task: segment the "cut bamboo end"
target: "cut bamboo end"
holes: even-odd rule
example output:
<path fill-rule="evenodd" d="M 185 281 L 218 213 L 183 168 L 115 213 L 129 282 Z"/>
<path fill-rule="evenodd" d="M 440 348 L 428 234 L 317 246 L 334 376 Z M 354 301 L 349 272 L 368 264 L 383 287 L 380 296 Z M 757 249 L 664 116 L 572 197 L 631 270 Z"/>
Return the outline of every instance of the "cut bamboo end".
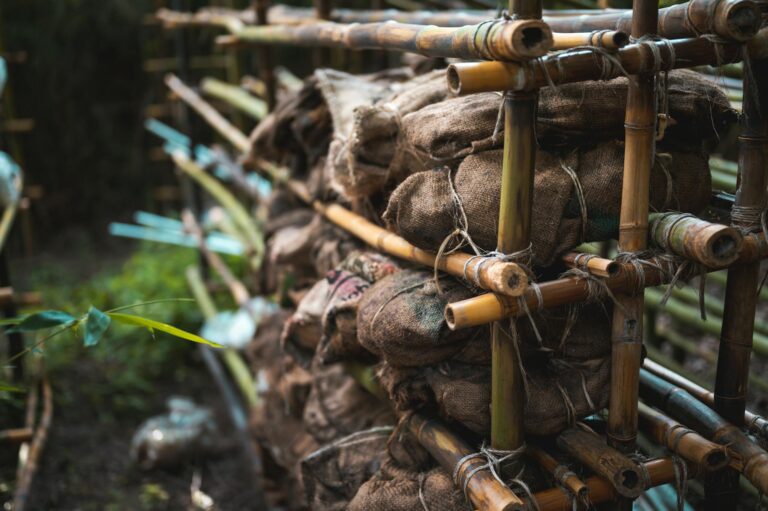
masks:
<path fill-rule="evenodd" d="M 589 46 L 600 47 L 610 51 L 614 51 L 627 45 L 630 41 L 629 35 L 625 32 L 604 30 L 604 31 L 567 33 L 557 32 L 553 33 L 553 45 L 552 50 L 563 50 L 583 46 Z"/>
<path fill-rule="evenodd" d="M 669 213 L 667 214 L 652 215 L 652 225 L 650 231 L 651 241 L 658 246 L 711 268 L 721 268 L 726 267 L 734 262 L 739 258 L 743 240 L 742 234 L 736 229 L 729 226 L 711 223 L 686 214 Z"/>
<path fill-rule="evenodd" d="M 498 24 L 498 34 L 496 38 L 492 32 L 489 38 L 489 49 L 501 60 L 516 60 L 521 59 L 526 60 L 541 57 L 551 50 L 554 44 L 554 36 L 549 26 L 541 20 L 521 20 L 513 22 Z"/>
<path fill-rule="evenodd" d="M 499 261 L 490 263 L 485 266 L 481 266 L 482 260 L 475 260 L 476 262 L 467 264 L 469 276 L 472 265 L 479 274 L 479 279 L 482 288 L 483 287 L 508 296 L 518 296 L 522 295 L 528 285 L 528 277 L 524 270 L 518 265 L 513 263 Z M 476 269 L 480 266 L 479 271 Z"/>
<path fill-rule="evenodd" d="M 755 36 L 762 22 L 762 13 L 759 6 L 756 2 L 739 0 L 729 0 L 719 2 L 715 10 L 714 21 L 714 32 L 722 37 L 731 39 L 743 42 L 747 41 Z"/>
<path fill-rule="evenodd" d="M 457 95 L 466 95 L 474 93 L 501 90 L 524 90 L 529 82 L 528 76 L 524 68 L 517 63 L 499 62 L 484 62 L 482 67 L 474 63 L 458 63 L 448 66 L 446 74 L 449 90 Z"/>
<path fill-rule="evenodd" d="M 590 254 L 575 252 L 571 252 L 562 257 L 563 262 L 570 268 L 578 268 L 589 272 L 594 275 L 602 277 L 610 277 L 616 275 L 621 269 L 621 264 L 610 259 L 603 258 Z"/>

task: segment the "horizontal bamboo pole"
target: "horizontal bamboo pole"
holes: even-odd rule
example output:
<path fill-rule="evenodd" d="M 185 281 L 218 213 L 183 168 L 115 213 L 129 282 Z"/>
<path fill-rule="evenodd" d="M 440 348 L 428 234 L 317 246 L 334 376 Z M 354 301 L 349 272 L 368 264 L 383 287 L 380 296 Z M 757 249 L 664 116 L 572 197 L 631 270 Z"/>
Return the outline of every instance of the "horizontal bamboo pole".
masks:
<path fill-rule="evenodd" d="M 561 432 L 557 439 L 557 444 L 559 448 L 585 465 L 597 474 L 610 481 L 617 493 L 623 497 L 636 498 L 645 490 L 642 470 L 636 463 L 617 450 L 610 446 L 597 434 L 574 427 Z"/>
<path fill-rule="evenodd" d="M 526 454 L 530 457 L 550 474 L 557 482 L 561 486 L 582 502 L 588 502 L 589 496 L 589 490 L 586 484 L 572 471 L 566 466 L 560 463 L 542 448 L 534 445 L 528 444 L 526 450 Z"/>
<path fill-rule="evenodd" d="M 565 50 L 582 46 L 591 46 L 600 47 L 610 51 L 615 51 L 629 44 L 630 40 L 628 33 L 623 31 L 611 31 L 607 30 L 605 31 L 564 33 L 566 32 L 553 32 L 553 45 L 552 50 Z"/>
<path fill-rule="evenodd" d="M 566 254 L 562 257 L 562 261 L 570 268 L 576 268 L 584 270 L 594 275 L 602 277 L 609 277 L 617 274 L 621 268 L 621 264 L 610 259 L 607 259 L 591 254 L 575 252 L 571 252 Z"/>
<path fill-rule="evenodd" d="M 530 60 L 545 55 L 553 46 L 553 35 L 548 26 L 540 20 L 522 20 L 506 21 L 499 20 L 482 24 L 460 27 L 442 27 L 393 23 L 341 24 L 329 22 L 320 22 L 296 26 L 270 25 L 246 27 L 228 37 L 216 41 L 225 44 L 237 44 L 248 43 L 290 45 L 312 47 L 318 46 L 342 48 L 357 50 L 370 49 L 410 52 L 432 57 L 510 61 Z"/>
<path fill-rule="evenodd" d="M 456 473 L 456 481 L 459 488 L 466 488 L 466 494 L 474 509 L 485 511 L 524 511 L 528 506 L 508 488 L 497 480 L 489 470 L 477 469 L 488 462 L 483 456 L 467 457 L 474 452 L 464 441 L 454 434 L 439 421 L 415 413 L 406 417 L 407 427 L 423 447 L 431 454 L 441 467 L 450 474 Z"/>
<path fill-rule="evenodd" d="M 267 105 L 265 101 L 254 96 L 239 86 L 230 84 L 213 78 L 204 78 L 201 83 L 201 90 L 206 94 L 221 100 L 244 112 L 249 116 L 257 121 L 262 119 L 267 113 Z"/>
<path fill-rule="evenodd" d="M 660 36 L 671 39 L 690 37 L 702 34 L 714 33 L 726 38 L 745 40 L 759 28 L 760 13 L 753 1 L 694 0 L 659 10 L 658 32 Z M 340 23 L 363 23 L 393 21 L 404 23 L 445 26 L 459 26 L 477 24 L 495 17 L 496 11 L 403 11 L 392 9 L 374 10 L 334 9 L 329 16 L 331 20 Z M 609 29 L 630 31 L 632 11 L 628 9 L 596 10 L 545 11 L 544 19 L 554 30 L 562 32 L 586 32 Z M 315 17 L 312 9 L 299 8 L 277 5 L 270 9 L 268 16 L 269 24 L 297 24 L 309 22 Z M 245 22 L 253 23 L 252 16 L 240 17 Z"/>
<path fill-rule="evenodd" d="M 585 49 L 542 57 L 534 67 L 524 63 L 502 62 L 474 62 L 452 64 L 447 70 L 447 78 L 450 89 L 456 94 L 464 95 L 482 92 L 530 90 L 555 84 L 571 83 L 592 80 L 607 80 L 627 74 L 633 75 L 647 73 L 654 69 L 654 55 L 658 55 L 661 71 L 698 65 L 734 62 L 742 59 L 741 45 L 713 42 L 705 38 L 696 38 L 631 44 L 615 52 L 611 59 L 601 54 Z M 768 53 L 768 29 L 764 29 L 750 43 L 750 52 Z M 656 48 L 651 52 L 649 45 Z"/>
<path fill-rule="evenodd" d="M 676 386 L 679 387 L 710 407 L 714 407 L 714 393 L 678 374 L 670 370 L 658 363 L 646 358 L 643 367 L 650 372 Z M 745 413 L 744 421 L 752 433 L 757 435 L 768 441 L 768 419 L 767 419 L 748 410 Z"/>
<path fill-rule="evenodd" d="M 762 493 L 768 492 L 768 453 L 752 441 L 737 427 L 729 423 L 707 406 L 682 389 L 643 369 L 641 373 L 641 397 L 650 404 L 663 410 L 711 440 L 727 447 L 733 458 L 730 466 L 738 470 Z"/>
<path fill-rule="evenodd" d="M 510 300 L 502 296 L 489 293 L 446 305 L 445 311 L 446 321 L 450 328 L 454 330 L 476 326 L 500 320 L 506 317 L 516 317 L 525 313 L 517 300 Z M 530 310 L 536 310 L 540 308 L 550 308 L 571 303 L 581 302 L 589 298 L 596 284 L 580 276 L 573 276 L 537 284 L 538 292 L 530 286 L 522 296 Z M 630 264 L 624 264 L 616 275 L 603 279 L 604 284 L 612 291 L 633 291 L 638 283 L 637 270 Z M 669 273 L 664 273 L 650 266 L 643 266 L 643 282 L 646 287 L 661 285 Z M 652 259 L 662 267 L 667 266 L 673 275 L 676 269 L 675 265 Z"/>
<path fill-rule="evenodd" d="M 362 217 L 337 204 L 326 204 L 319 201 L 312 201 L 313 207 L 330 221 L 378 250 L 393 256 L 432 267 L 436 265 L 438 269 L 455 276 L 466 278 L 477 283 L 481 287 L 508 296 L 516 297 L 522 295 L 528 285 L 528 277 L 524 270 L 515 263 L 492 258 L 474 257 L 468 254 L 457 252 L 442 256 L 438 259 L 436 254 L 416 247 L 401 237 L 376 225 Z"/>
<path fill-rule="evenodd" d="M 34 434 L 34 430 L 29 427 L 25 427 L 21 428 L 15 428 L 0 430 L 0 441 L 6 441 L 15 443 L 19 443 L 26 442 L 32 439 Z"/>
<path fill-rule="evenodd" d="M 639 421 L 641 429 L 657 443 L 678 454 L 687 460 L 699 465 L 707 471 L 713 471 L 721 469 L 728 465 L 730 458 L 725 448 L 706 439 L 679 423 L 643 403 L 639 403 Z"/>
<path fill-rule="evenodd" d="M 708 222 L 687 214 L 671 213 L 650 214 L 649 238 L 656 247 L 669 251 L 702 264 L 710 268 L 723 268 L 736 261 L 739 257 L 743 237 L 738 229 L 729 226 Z"/>
<path fill-rule="evenodd" d="M 534 498 L 540 511 L 573 511 L 573 502 L 571 497 L 559 488 L 553 488 L 534 494 Z M 673 459 L 669 458 L 662 458 L 643 463 L 652 487 L 658 486 L 676 481 L 677 473 Z M 609 481 L 599 476 L 592 476 L 585 481 L 589 491 L 590 503 L 598 504 L 614 500 L 618 495 Z M 689 477 L 693 477 L 698 467 L 688 464 Z"/>

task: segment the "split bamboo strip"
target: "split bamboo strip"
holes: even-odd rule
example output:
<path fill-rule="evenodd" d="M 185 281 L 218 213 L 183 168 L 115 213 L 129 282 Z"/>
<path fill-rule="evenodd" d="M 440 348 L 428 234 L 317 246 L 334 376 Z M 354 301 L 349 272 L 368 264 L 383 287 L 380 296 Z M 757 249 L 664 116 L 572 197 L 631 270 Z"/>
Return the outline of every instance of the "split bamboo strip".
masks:
<path fill-rule="evenodd" d="M 535 124 L 538 101 L 538 91 L 505 93 L 503 102 L 504 124 L 504 137 L 499 211 L 497 237 L 497 251 L 504 254 L 521 253 L 529 249 L 530 243 L 536 151 Z M 524 383 L 516 340 L 500 322 L 495 322 L 491 328 L 491 444 L 494 449 L 509 451 L 519 449 L 524 443 L 524 414 L 525 402 Z M 541 19 L 542 0 L 509 0 L 509 10 L 512 16 L 531 22 Z"/>
<path fill-rule="evenodd" d="M 670 370 L 658 363 L 646 358 L 643 367 L 650 372 L 679 387 L 692 395 L 700 401 L 711 407 L 714 406 L 714 393 Z M 744 422 L 752 433 L 758 435 L 764 440 L 768 440 L 768 419 L 747 410 L 746 409 L 744 417 Z"/>
<path fill-rule="evenodd" d="M 643 251 L 647 248 L 650 175 L 654 164 L 657 111 L 656 78 L 654 74 L 644 72 L 629 79 L 625 120 L 625 144 L 618 244 L 618 251 L 633 254 Z M 608 444 L 624 452 L 635 451 L 638 422 L 638 404 L 639 372 L 642 360 L 644 297 L 642 292 L 616 294 L 617 307 L 613 308 L 610 394 L 607 434 Z M 654 0 L 633 0 L 632 23 L 631 35 L 637 40 L 643 37 L 653 37 L 658 27 L 658 2 Z"/>
<path fill-rule="evenodd" d="M 477 469 L 489 463 L 483 455 L 469 456 L 475 452 L 462 440 L 436 419 L 429 419 L 417 413 L 406 416 L 407 426 L 420 444 L 431 454 L 444 470 L 451 474 L 456 473 L 456 480 L 458 488 L 466 488 L 466 494 L 474 509 L 482 511 L 523 511 L 528 507 L 507 487 L 498 481 L 489 470 Z"/>
<path fill-rule="evenodd" d="M 733 457 L 731 465 L 736 467 L 758 490 L 764 493 L 768 490 L 768 453 L 753 442 L 736 426 L 728 422 L 714 411 L 685 391 L 643 369 L 641 373 L 641 386 L 643 399 L 652 405 L 668 413 L 674 418 L 715 442 L 726 446 Z M 712 496 L 708 494 L 708 502 Z M 717 498 L 710 500 L 721 500 Z"/>
<path fill-rule="evenodd" d="M 569 492 L 576 498 L 582 502 L 588 502 L 589 496 L 589 490 L 586 484 L 572 471 L 567 466 L 560 463 L 541 447 L 528 444 L 526 450 L 527 454 L 550 474 L 561 487 Z"/>
<path fill-rule="evenodd" d="M 558 447 L 597 474 L 610 481 L 617 493 L 623 497 L 630 498 L 636 498 L 645 490 L 642 471 L 638 464 L 607 444 L 601 437 L 594 433 L 574 427 L 561 432 L 557 439 Z"/>
<path fill-rule="evenodd" d="M 760 26 L 761 14 L 754 2 L 738 0 L 693 0 L 688 2 L 660 9 L 658 31 L 660 36 L 671 39 L 676 39 L 714 33 L 722 37 L 741 41 L 749 39 Z M 495 17 L 496 11 L 413 11 L 409 12 L 392 9 L 382 10 L 333 9 L 329 19 L 338 23 L 363 23 L 393 21 L 404 23 L 444 26 L 461 26 L 481 23 Z M 557 32 L 588 32 L 600 30 L 630 30 L 632 10 L 610 9 L 606 10 L 564 11 L 544 11 L 544 20 Z M 277 5 L 269 10 L 269 23 L 290 25 L 309 22 L 315 17 L 311 9 Z M 240 18 L 246 22 L 253 21 L 246 18 Z"/>
<path fill-rule="evenodd" d="M 241 152 L 247 152 L 250 146 L 248 139 L 244 134 L 228 121 L 214 108 L 208 103 L 203 100 L 196 92 L 186 85 L 175 75 L 170 74 L 165 77 L 166 85 L 181 99 L 196 111 L 200 115 L 218 132 Z"/>
<path fill-rule="evenodd" d="M 652 486 L 657 486 L 677 481 L 677 473 L 674 460 L 670 458 L 662 458 L 643 463 L 647 472 Z M 573 500 L 559 488 L 553 488 L 535 494 L 534 498 L 540 511 L 573 511 Z M 590 502 L 594 504 L 600 504 L 614 500 L 618 496 L 610 482 L 599 476 L 589 477 L 585 482 L 589 490 Z M 691 478 L 697 467 L 688 464 L 688 473 Z"/>
<path fill-rule="evenodd" d="M 482 92 L 528 90 L 545 86 L 592 80 L 607 80 L 624 75 L 624 71 L 629 74 L 647 73 L 654 69 L 654 54 L 659 56 L 661 71 L 697 65 L 736 62 L 742 59 L 741 44 L 715 43 L 705 38 L 676 40 L 650 41 L 629 45 L 619 50 L 610 57 L 588 49 L 581 49 L 543 57 L 533 66 L 526 63 L 504 62 L 473 62 L 452 64 L 448 69 L 447 76 L 450 89 L 456 94 L 464 95 Z M 768 29 L 763 29 L 749 44 L 763 53 L 768 53 Z"/>
<path fill-rule="evenodd" d="M 616 275 L 621 268 L 621 264 L 610 259 L 602 258 L 592 254 L 574 252 L 570 252 L 561 257 L 563 261 L 569 268 L 578 268 L 589 272 L 594 275 L 602 277 L 608 277 Z"/>
<path fill-rule="evenodd" d="M 741 232 L 734 227 L 711 223 L 688 214 L 672 213 L 663 213 L 650 215 L 649 239 L 653 245 L 697 262 L 711 268 L 724 268 L 738 259 L 743 238 Z"/>
<path fill-rule="evenodd" d="M 639 416 L 641 428 L 657 443 L 671 450 L 677 454 L 709 471 L 715 471 L 724 468 L 730 461 L 730 457 L 724 447 L 709 441 L 699 435 L 695 432 L 643 403 L 639 403 Z"/>
<path fill-rule="evenodd" d="M 262 119 L 267 113 L 267 105 L 265 101 L 255 97 L 239 86 L 230 84 L 213 78 L 204 78 L 201 83 L 201 90 L 206 94 L 226 102 L 238 109 L 244 112 L 257 121 Z"/>
<path fill-rule="evenodd" d="M 757 288 L 759 281 L 760 263 L 756 261 L 732 266 L 728 271 L 724 303 L 724 310 L 715 383 L 715 409 L 723 418 L 737 426 L 743 425 L 746 402 L 757 300 Z M 731 216 L 731 222 L 735 227 L 745 230 L 760 230 L 761 214 L 766 208 L 766 195 L 768 155 L 768 60 L 752 60 L 751 65 L 752 74 L 745 73 L 743 111 L 741 118 L 742 131 L 739 137 L 739 183 Z M 713 509 L 727 505 L 735 505 L 738 501 L 739 477 L 734 471 L 727 470 L 715 477 L 710 477 L 707 482 L 707 509 Z"/>
<path fill-rule="evenodd" d="M 553 35 L 548 26 L 540 20 L 497 20 L 480 24 L 461 27 L 442 27 L 406 24 L 400 24 L 392 22 L 345 25 L 331 22 L 320 22 L 294 26 L 284 25 L 248 26 L 216 41 L 226 44 L 256 43 L 313 47 L 317 46 L 343 48 L 356 50 L 375 49 L 416 53 L 431 57 L 512 61 L 528 60 L 544 56 L 553 46 Z"/>
<path fill-rule="evenodd" d="M 464 253 L 454 253 L 442 256 L 438 259 L 436 254 L 417 248 L 401 237 L 376 225 L 362 217 L 337 204 L 328 204 L 317 201 L 309 201 L 315 210 L 322 214 L 326 219 L 380 251 L 396 257 L 441 270 L 452 275 L 472 280 L 483 288 L 508 296 L 520 296 L 528 286 L 528 277 L 524 270 L 516 263 L 474 256 Z"/>
<path fill-rule="evenodd" d="M 445 310 L 446 321 L 450 328 L 456 330 L 498 321 L 506 317 L 516 317 L 524 314 L 517 300 L 511 300 L 499 295 L 488 293 L 464 300 L 448 304 Z M 538 292 L 530 286 L 522 296 L 530 310 L 535 310 L 584 301 L 590 298 L 595 291 L 595 282 L 578 276 L 573 276 L 536 284 Z M 622 265 L 621 270 L 614 276 L 599 280 L 612 291 L 634 291 L 638 283 L 638 272 L 632 265 Z M 666 283 L 679 266 L 651 258 L 650 262 L 668 269 L 664 272 L 650 266 L 644 266 L 643 275 L 643 283 L 646 288 Z"/>

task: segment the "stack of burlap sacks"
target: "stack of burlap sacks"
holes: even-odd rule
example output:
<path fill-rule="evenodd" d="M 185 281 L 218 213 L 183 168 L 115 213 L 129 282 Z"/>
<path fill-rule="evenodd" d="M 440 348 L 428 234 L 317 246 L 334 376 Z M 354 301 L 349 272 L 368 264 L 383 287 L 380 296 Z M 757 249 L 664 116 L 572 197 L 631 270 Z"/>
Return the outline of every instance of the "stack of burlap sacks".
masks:
<path fill-rule="evenodd" d="M 398 424 L 398 418 L 415 409 L 442 418 L 471 445 L 479 446 L 490 434 L 490 334 L 488 326 L 451 332 L 443 317 L 444 305 L 479 293 L 469 283 L 422 268 L 373 252 L 283 191 L 276 191 L 269 204 L 269 275 L 272 287 L 292 308 L 265 320 L 250 350 L 262 401 L 253 419 L 254 433 L 267 454 L 267 475 L 286 492 L 288 506 L 294 508 L 370 510 L 465 509 L 466 503 L 450 479 Z M 253 153 L 289 167 L 293 177 L 306 182 L 314 198 L 344 204 L 422 248 L 435 251 L 459 227 L 483 250 L 495 250 L 504 134 L 497 127 L 502 95 L 491 93 L 452 98 L 442 70 L 416 75 L 407 68 L 358 77 L 332 70 L 317 70 L 297 95 L 282 102 L 252 135 Z M 586 82 L 541 90 L 536 129 L 538 145 L 533 211 L 532 272 L 544 281 L 565 271 L 559 257 L 583 242 L 611 239 L 617 236 L 624 154 L 623 141 L 627 78 L 605 82 Z M 526 375 L 525 430 L 530 435 L 552 435 L 607 405 L 610 370 L 610 300 L 537 312 L 504 327 L 516 330 Z M 675 71 L 667 79 L 668 116 L 651 178 L 651 209 L 699 213 L 707 206 L 711 192 L 707 147 L 734 118 L 725 95 L 692 72 Z M 449 250 L 461 240 L 448 240 Z"/>

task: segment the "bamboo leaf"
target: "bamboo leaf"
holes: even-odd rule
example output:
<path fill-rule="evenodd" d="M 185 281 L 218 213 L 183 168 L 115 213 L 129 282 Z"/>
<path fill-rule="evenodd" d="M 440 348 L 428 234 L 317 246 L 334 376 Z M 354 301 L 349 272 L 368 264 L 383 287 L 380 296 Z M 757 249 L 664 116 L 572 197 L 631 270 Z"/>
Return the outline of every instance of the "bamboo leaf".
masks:
<path fill-rule="evenodd" d="M 111 318 L 106 314 L 95 307 L 91 306 L 86 317 L 85 322 L 84 345 L 88 347 L 97 345 L 111 324 Z"/>
<path fill-rule="evenodd" d="M 13 329 L 13 331 L 22 332 L 40 330 L 76 322 L 76 318 L 65 312 L 54 310 L 48 310 L 28 315 L 22 318 Z"/>
<path fill-rule="evenodd" d="M 185 331 L 170 325 L 161 322 L 138 316 L 120 313 L 108 312 L 107 315 L 113 320 L 119 323 L 147 328 L 153 335 L 155 330 L 172 335 L 181 339 L 203 344 L 218 348 L 223 346 L 205 339 L 197 335 Z"/>

